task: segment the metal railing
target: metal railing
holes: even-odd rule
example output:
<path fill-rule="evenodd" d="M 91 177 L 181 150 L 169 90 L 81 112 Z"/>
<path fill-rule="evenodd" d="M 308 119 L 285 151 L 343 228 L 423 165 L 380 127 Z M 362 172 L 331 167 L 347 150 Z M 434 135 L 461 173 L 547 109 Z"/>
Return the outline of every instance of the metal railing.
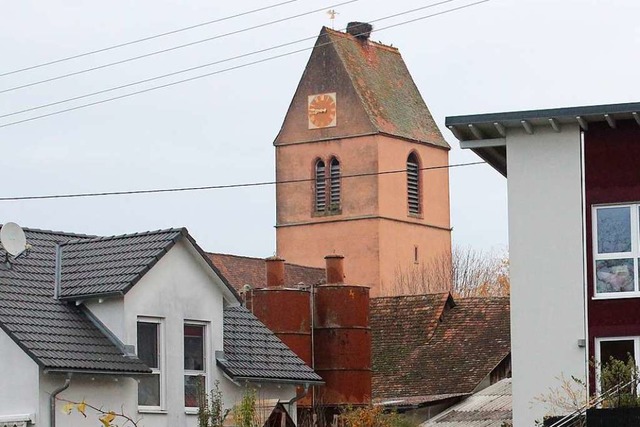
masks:
<path fill-rule="evenodd" d="M 578 418 L 586 414 L 587 410 L 599 405 L 614 394 L 627 387 L 635 383 L 638 385 L 638 378 L 633 378 L 626 383 L 616 385 L 593 399 L 589 399 L 585 405 L 571 413 L 563 417 L 548 427 L 567 427 Z"/>

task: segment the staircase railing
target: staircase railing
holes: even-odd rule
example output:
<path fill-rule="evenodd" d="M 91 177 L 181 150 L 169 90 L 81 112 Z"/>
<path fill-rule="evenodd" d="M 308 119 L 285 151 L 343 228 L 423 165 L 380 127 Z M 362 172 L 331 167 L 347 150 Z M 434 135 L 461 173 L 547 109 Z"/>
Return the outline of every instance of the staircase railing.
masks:
<path fill-rule="evenodd" d="M 570 426 L 573 421 L 585 414 L 587 410 L 599 405 L 614 394 L 619 392 L 622 389 L 636 383 L 637 379 L 635 377 L 626 383 L 617 385 L 602 393 L 598 396 L 592 399 L 589 399 L 586 404 L 573 412 L 563 417 L 548 427 L 565 427 Z"/>

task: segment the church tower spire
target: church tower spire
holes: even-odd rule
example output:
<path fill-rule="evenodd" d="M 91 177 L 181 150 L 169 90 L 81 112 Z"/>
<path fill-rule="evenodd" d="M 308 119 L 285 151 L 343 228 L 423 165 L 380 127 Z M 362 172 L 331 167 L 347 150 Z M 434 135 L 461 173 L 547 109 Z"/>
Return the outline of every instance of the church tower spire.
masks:
<path fill-rule="evenodd" d="M 277 221 L 277 253 L 292 263 L 322 267 L 325 254 L 341 254 L 347 258 L 346 282 L 371 286 L 372 297 L 411 292 L 398 286 L 436 258 L 447 259 L 451 252 L 448 170 L 427 168 L 448 165 L 448 145 L 439 130 L 396 48 L 369 41 L 371 25 L 362 23 L 350 23 L 346 33 L 322 28 L 274 144 L 276 149 L 276 178 L 278 182 L 306 179 L 302 182 L 278 184 L 276 189 Z M 438 290 L 448 291 L 448 283 L 441 283 Z"/>

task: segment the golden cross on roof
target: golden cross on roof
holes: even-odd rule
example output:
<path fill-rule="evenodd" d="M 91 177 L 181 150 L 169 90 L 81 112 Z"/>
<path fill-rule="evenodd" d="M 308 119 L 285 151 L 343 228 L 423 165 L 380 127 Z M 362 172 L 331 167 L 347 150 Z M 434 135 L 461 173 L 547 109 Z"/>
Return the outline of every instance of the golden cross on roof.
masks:
<path fill-rule="evenodd" d="M 334 24 L 336 16 L 336 15 L 340 14 L 338 12 L 333 9 L 331 9 L 326 12 L 329 16 L 330 21 L 331 19 L 331 25 L 333 30 L 334 28 Z"/>

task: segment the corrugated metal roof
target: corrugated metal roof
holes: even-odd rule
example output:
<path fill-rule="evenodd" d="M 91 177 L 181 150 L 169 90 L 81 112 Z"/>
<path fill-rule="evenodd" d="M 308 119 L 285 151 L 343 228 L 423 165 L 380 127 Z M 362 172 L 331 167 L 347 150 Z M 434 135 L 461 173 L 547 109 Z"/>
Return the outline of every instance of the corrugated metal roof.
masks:
<path fill-rule="evenodd" d="M 217 362 L 228 375 L 237 380 L 255 380 L 279 382 L 306 383 L 322 383 L 323 379 L 309 367 L 247 309 L 239 306 L 225 308 L 224 315 L 224 355 L 217 355 Z"/>
<path fill-rule="evenodd" d="M 496 383 L 470 396 L 461 402 L 446 410 L 442 413 L 422 424 L 423 427 L 500 427 L 506 422 L 512 420 L 512 406 L 511 379 L 507 378 Z"/>

